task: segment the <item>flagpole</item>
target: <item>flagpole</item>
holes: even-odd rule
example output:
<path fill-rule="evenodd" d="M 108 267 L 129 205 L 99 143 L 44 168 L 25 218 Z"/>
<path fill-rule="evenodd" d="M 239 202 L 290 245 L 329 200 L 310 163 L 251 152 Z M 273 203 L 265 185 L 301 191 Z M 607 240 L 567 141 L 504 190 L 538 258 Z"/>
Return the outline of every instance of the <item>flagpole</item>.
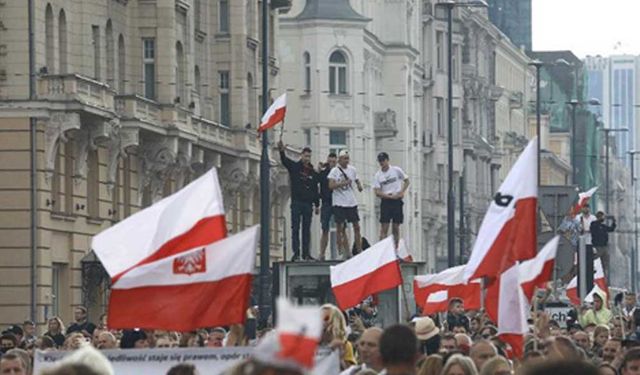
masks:
<path fill-rule="evenodd" d="M 259 321 L 261 327 L 265 327 L 269 316 L 270 304 L 268 299 L 269 287 L 270 236 L 270 169 L 268 132 L 264 131 L 262 135 L 262 150 L 260 164 L 260 228 L 261 232 L 260 239 L 260 278 L 258 300 L 259 298 Z M 268 1 L 262 1 L 262 44 L 262 107 L 263 113 L 267 110 L 269 101 L 269 71 L 268 28 L 269 22 L 268 5 Z"/>

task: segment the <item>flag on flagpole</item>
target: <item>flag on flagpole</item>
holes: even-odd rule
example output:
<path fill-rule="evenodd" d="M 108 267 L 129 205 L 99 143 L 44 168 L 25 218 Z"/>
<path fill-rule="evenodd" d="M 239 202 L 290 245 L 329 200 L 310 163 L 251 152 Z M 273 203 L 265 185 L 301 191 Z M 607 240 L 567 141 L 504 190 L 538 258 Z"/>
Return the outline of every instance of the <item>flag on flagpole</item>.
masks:
<path fill-rule="evenodd" d="M 282 360 L 295 362 L 305 368 L 309 369 L 313 367 L 317 347 L 321 338 L 322 330 L 322 317 L 320 308 L 316 306 L 310 307 L 309 306 L 301 307 L 293 306 L 284 296 L 277 299 L 277 320 L 276 331 L 278 335 L 279 345 L 279 350 L 277 357 Z"/>
<path fill-rule="evenodd" d="M 399 258 L 406 262 L 413 262 L 413 259 L 411 254 L 407 246 L 406 241 L 402 238 L 398 241 L 398 245 L 397 254 Z"/>
<path fill-rule="evenodd" d="M 339 307 L 343 310 L 353 307 L 369 296 L 373 294 L 399 286 L 402 282 L 402 277 L 396 254 L 394 236 L 390 236 L 375 244 L 365 251 L 348 260 L 330 268 L 330 276 L 332 289 Z"/>
<path fill-rule="evenodd" d="M 502 273 L 499 278 L 499 286 L 498 317 L 497 321 L 498 327 L 498 337 L 511 346 L 515 357 L 521 358 L 524 350 L 524 338 L 528 331 L 527 314 L 529 310 L 529 305 L 526 300 L 526 297 L 520 285 L 519 265 L 515 264 Z"/>
<path fill-rule="evenodd" d="M 609 292 L 608 287 L 604 273 L 602 263 L 600 258 L 594 260 L 594 276 L 593 278 L 595 286 L 599 287 L 603 291 L 609 296 Z M 567 287 L 566 292 L 567 297 L 573 305 L 577 306 L 581 305 L 581 301 L 578 295 L 578 287 L 577 276 L 575 276 L 569 283 Z"/>
<path fill-rule="evenodd" d="M 190 250 L 203 247 L 226 237 L 226 223 L 222 195 L 216 170 L 213 168 L 179 191 L 140 211 L 93 237 L 92 248 L 110 276 L 114 281 L 133 268 Z"/>
<path fill-rule="evenodd" d="M 540 288 L 544 288 L 547 282 L 552 278 L 559 240 L 559 236 L 555 236 L 537 254 L 535 258 L 523 262 L 519 264 L 520 280 L 520 284 L 527 299 L 530 303 L 533 297 L 536 287 Z"/>
<path fill-rule="evenodd" d="M 274 101 L 264 114 L 261 119 L 261 123 L 258 129 L 258 132 L 263 132 L 275 126 L 279 123 L 284 121 L 286 113 L 286 93 L 284 93 Z"/>
<path fill-rule="evenodd" d="M 429 294 L 423 306 L 423 310 L 422 311 L 423 315 L 429 315 L 439 313 L 443 313 L 448 311 L 448 307 L 449 299 L 448 290 L 442 290 Z"/>
<path fill-rule="evenodd" d="M 458 298 L 462 300 L 466 309 L 477 309 L 481 308 L 481 284 L 479 279 L 474 280 L 465 284 L 464 277 L 465 264 L 461 266 L 453 267 L 436 274 L 419 275 L 414 277 L 414 295 L 416 304 L 424 309 L 428 298 L 434 293 L 445 290 L 447 291 L 447 298 Z"/>
<path fill-rule="evenodd" d="M 578 201 L 574 207 L 573 206 L 572 214 L 573 216 L 578 215 L 583 207 L 588 204 L 590 200 L 593 195 L 598 189 L 598 187 L 596 186 L 585 192 L 582 192 L 578 194 Z"/>
<path fill-rule="evenodd" d="M 537 199 L 537 158 L 536 137 L 529 143 L 512 168 L 493 199 L 483 220 L 476 239 L 469 261 L 465 270 L 465 280 L 471 280 L 485 276 L 490 277 L 497 277 L 503 271 L 511 267 L 515 262 L 532 258 L 536 253 L 536 221 Z"/>
<path fill-rule="evenodd" d="M 255 226 L 233 236 L 214 242 L 203 247 L 198 246 L 188 251 L 138 266 L 125 273 L 112 284 L 108 312 L 108 326 L 115 329 L 138 328 L 180 331 L 189 331 L 205 327 L 223 326 L 243 323 L 246 317 L 255 259 L 259 225 Z"/>

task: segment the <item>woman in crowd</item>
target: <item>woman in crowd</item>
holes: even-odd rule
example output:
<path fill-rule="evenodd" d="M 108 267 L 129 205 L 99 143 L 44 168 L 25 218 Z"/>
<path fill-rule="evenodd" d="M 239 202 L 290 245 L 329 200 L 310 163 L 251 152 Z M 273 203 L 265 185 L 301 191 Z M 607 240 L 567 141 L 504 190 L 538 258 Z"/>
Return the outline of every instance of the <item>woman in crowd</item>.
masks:
<path fill-rule="evenodd" d="M 475 365 L 471 359 L 460 354 L 455 354 L 448 359 L 441 374 L 444 375 L 478 375 Z"/>
<path fill-rule="evenodd" d="M 351 366 L 356 364 L 353 348 L 352 344 L 347 339 L 347 328 L 346 321 L 343 314 L 335 305 L 330 304 L 326 304 L 321 307 L 323 324 L 323 331 L 320 344 L 322 346 L 327 346 L 333 349 L 339 349 L 341 354 L 341 367 L 343 370 Z"/>
<path fill-rule="evenodd" d="M 512 373 L 511 365 L 508 360 L 500 356 L 496 356 L 485 363 L 480 371 L 480 375 L 508 375 Z"/>
<path fill-rule="evenodd" d="M 440 375 L 444 366 L 443 359 L 440 355 L 435 354 L 433 355 L 429 355 L 424 361 L 418 372 L 418 375 Z"/>
<path fill-rule="evenodd" d="M 600 356 L 602 349 L 606 343 L 609 339 L 610 333 L 608 326 L 604 325 L 598 325 L 595 329 L 593 335 L 593 343 L 592 351 L 594 355 Z"/>
<path fill-rule="evenodd" d="M 63 322 L 59 317 L 55 316 L 48 320 L 48 330 L 44 335 L 52 338 L 56 345 L 56 347 L 62 347 L 65 342 L 65 337 L 63 333 L 65 328 Z"/>

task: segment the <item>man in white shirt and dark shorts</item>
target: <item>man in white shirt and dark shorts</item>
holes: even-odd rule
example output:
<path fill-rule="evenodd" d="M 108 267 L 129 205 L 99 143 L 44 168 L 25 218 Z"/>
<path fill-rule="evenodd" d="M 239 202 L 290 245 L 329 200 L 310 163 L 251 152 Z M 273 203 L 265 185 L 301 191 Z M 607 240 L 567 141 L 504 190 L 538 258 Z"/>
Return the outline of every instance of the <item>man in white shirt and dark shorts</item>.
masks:
<path fill-rule="evenodd" d="M 346 233 L 347 222 L 353 224 L 355 246 L 358 251 L 362 251 L 362 247 L 356 196 L 354 183 L 360 193 L 363 189 L 362 185 L 358 178 L 356 169 L 349 164 L 350 159 L 348 151 L 343 150 L 339 153 L 338 160 L 338 165 L 332 169 L 327 177 L 329 181 L 329 187 L 332 191 L 332 195 L 333 213 L 337 228 L 337 246 L 339 251 L 341 251 L 344 259 L 348 259 L 351 255 L 348 237 Z"/>
<path fill-rule="evenodd" d="M 377 159 L 381 169 L 375 174 L 373 183 L 374 191 L 377 197 L 381 198 L 380 215 L 380 238 L 381 240 L 387 237 L 390 223 L 392 223 L 392 232 L 396 247 L 398 246 L 400 225 L 403 223 L 403 199 L 406 191 L 409 185 L 409 179 L 405 172 L 400 168 L 396 166 L 391 166 L 389 162 L 389 156 L 385 151 L 378 154 Z"/>

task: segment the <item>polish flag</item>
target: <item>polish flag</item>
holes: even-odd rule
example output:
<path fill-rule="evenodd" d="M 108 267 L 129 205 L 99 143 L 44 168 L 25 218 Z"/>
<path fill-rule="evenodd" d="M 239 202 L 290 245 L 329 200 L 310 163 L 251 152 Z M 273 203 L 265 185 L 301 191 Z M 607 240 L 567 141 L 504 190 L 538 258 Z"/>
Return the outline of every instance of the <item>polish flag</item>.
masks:
<path fill-rule="evenodd" d="M 389 237 L 375 244 L 365 251 L 348 260 L 330 268 L 330 274 L 331 284 L 338 306 L 343 310 L 353 307 L 369 296 L 401 285 L 402 277 L 396 254 L 393 236 Z"/>
<path fill-rule="evenodd" d="M 133 215 L 93 237 L 92 247 L 108 273 L 114 281 L 133 268 L 193 249 L 203 247 L 226 237 L 227 232 L 222 195 L 215 167 L 176 193 Z"/>
<path fill-rule="evenodd" d="M 524 349 L 524 338 L 528 331 L 527 315 L 530 307 L 527 301 L 523 290 L 520 285 L 520 271 L 518 263 L 514 265 L 502 273 L 499 278 L 498 320 L 498 337 L 511 346 L 514 356 L 521 359 Z"/>
<path fill-rule="evenodd" d="M 544 288 L 546 284 L 552 277 L 559 240 L 559 236 L 556 236 L 548 242 L 533 259 L 520 263 L 519 267 L 520 277 L 520 284 L 528 301 L 531 302 L 535 292 L 536 287 L 540 288 Z"/>
<path fill-rule="evenodd" d="M 537 174 L 536 137 L 529 143 L 512 168 L 493 199 L 484 218 L 480 228 L 464 274 L 466 281 L 486 276 L 491 278 L 496 277 L 503 271 L 512 266 L 517 261 L 533 258 L 536 253 L 536 217 L 537 195 Z"/>
<path fill-rule="evenodd" d="M 169 256 L 153 262 L 141 265 L 127 272 L 112 285 L 108 313 L 108 326 L 114 329 L 139 328 L 178 331 L 189 331 L 204 327 L 223 326 L 244 323 L 248 306 L 254 266 L 259 226 L 255 226 L 233 236 L 212 243 L 203 247 L 199 246 L 183 253 Z"/>
<path fill-rule="evenodd" d="M 447 290 L 443 290 L 429 294 L 424 304 L 422 311 L 423 315 L 431 315 L 431 314 L 447 312 L 448 308 L 449 298 Z"/>
<path fill-rule="evenodd" d="M 263 132 L 275 126 L 279 123 L 284 121 L 286 112 L 286 93 L 284 93 L 274 101 L 264 114 L 261 120 L 261 123 L 258 129 L 258 132 Z"/>
<path fill-rule="evenodd" d="M 411 253 L 410 253 L 405 240 L 401 238 L 398 242 L 398 245 L 397 254 L 399 258 L 406 262 L 413 262 L 413 259 Z"/>
<path fill-rule="evenodd" d="M 582 192 L 578 194 L 578 201 L 574 207 L 572 211 L 572 215 L 574 216 L 579 214 L 581 210 L 590 200 L 590 199 L 593 195 L 598 189 L 598 187 L 596 186 L 585 192 Z"/>
<path fill-rule="evenodd" d="M 285 297 L 280 297 L 277 301 L 277 322 L 276 331 L 278 335 L 279 345 L 279 351 L 276 356 L 281 360 L 287 361 L 291 361 L 307 369 L 311 369 L 313 366 L 317 347 L 320 340 L 323 328 L 321 311 L 319 307 L 299 307 L 293 306 Z"/>
<path fill-rule="evenodd" d="M 596 286 L 606 293 L 608 297 L 609 292 L 604 273 L 602 263 L 600 258 L 594 260 L 594 290 Z M 577 276 L 575 276 L 569 283 L 566 290 L 566 294 L 570 301 L 573 305 L 577 306 L 581 305 L 581 301 L 578 295 L 578 287 Z"/>
<path fill-rule="evenodd" d="M 477 309 L 481 308 L 481 284 L 479 279 L 474 280 L 465 284 L 464 277 L 465 264 L 461 266 L 453 267 L 445 270 L 437 274 L 419 275 L 414 277 L 414 295 L 416 304 L 424 310 L 428 298 L 434 293 L 441 291 L 446 290 L 448 298 L 459 298 L 463 300 L 465 309 Z"/>

